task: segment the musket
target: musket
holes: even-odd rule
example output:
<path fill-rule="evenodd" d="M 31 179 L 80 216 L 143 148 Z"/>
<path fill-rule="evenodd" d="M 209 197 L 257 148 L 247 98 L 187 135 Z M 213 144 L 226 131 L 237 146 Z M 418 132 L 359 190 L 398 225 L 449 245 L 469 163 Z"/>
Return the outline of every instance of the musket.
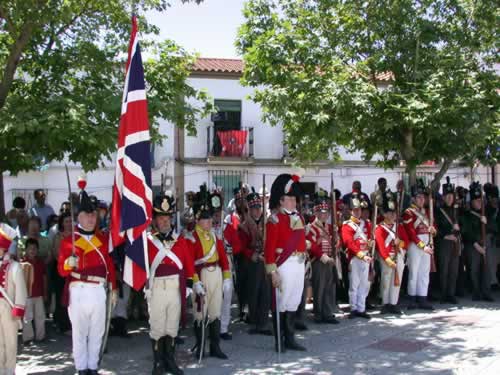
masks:
<path fill-rule="evenodd" d="M 482 258 L 483 258 L 484 265 L 486 268 L 486 247 L 487 243 L 486 232 L 486 224 L 484 224 L 481 220 L 481 244 L 483 248 L 485 251 Z M 481 196 L 480 194 L 481 202 L 481 217 L 485 217 L 486 216 L 485 211 L 485 207 L 484 196 L 482 186 L 481 189 Z"/>
<path fill-rule="evenodd" d="M 72 229 L 71 233 L 72 241 L 72 249 L 71 247 L 72 256 L 75 256 L 75 234 L 74 215 L 73 198 L 72 194 L 71 185 L 68 167 L 66 163 L 65 165 L 65 169 L 66 173 L 67 181 L 69 196 L 70 209 L 71 215 L 70 214 L 71 221 L 71 225 Z"/>
<path fill-rule="evenodd" d="M 455 188 L 454 190 L 454 194 L 453 213 L 453 222 L 458 225 L 458 211 L 459 207 L 458 202 L 458 194 Z M 461 252 L 461 238 L 460 231 L 458 230 L 453 229 L 452 233 L 456 236 L 457 240 L 454 243 L 455 248 L 456 256 L 460 256 Z M 449 185 L 449 177 L 447 177 L 447 181 Z"/>
<path fill-rule="evenodd" d="M 336 201 L 335 190 L 334 186 L 333 173 L 331 173 L 331 202 L 332 208 L 331 206 L 332 218 L 332 235 L 331 239 L 332 255 L 335 263 L 336 272 L 338 280 L 342 280 L 342 273 L 339 255 L 338 250 L 336 246 L 338 241 L 338 231 L 337 214 Z"/>
<path fill-rule="evenodd" d="M 429 229 L 434 227 L 434 194 L 432 188 L 432 186 L 429 186 Z M 431 254 L 431 259 L 430 272 L 432 273 L 436 272 L 436 266 L 434 254 Z M 433 235 L 429 232 L 429 240 L 428 244 L 432 249 L 434 252 L 434 239 Z"/>
<path fill-rule="evenodd" d="M 400 223 L 400 211 L 402 204 L 402 198 L 404 195 L 404 186 L 403 189 L 399 197 L 396 202 L 396 213 L 395 240 L 393 243 L 393 247 L 395 255 L 395 259 L 396 267 L 394 270 L 394 286 L 398 287 L 399 285 L 400 287 L 400 281 L 399 274 L 397 268 L 399 252 L 399 246 L 395 244 L 399 238 L 398 231 L 398 230 Z"/>
<path fill-rule="evenodd" d="M 265 202 L 266 184 L 266 176 L 267 175 L 263 174 L 262 189 L 262 198 L 261 196 L 262 201 L 262 205 L 263 213 L 262 212 L 263 218 L 263 225 L 262 242 L 264 245 L 266 236 L 266 230 L 267 210 Z"/>
<path fill-rule="evenodd" d="M 372 259 L 370 263 L 369 269 L 368 280 L 371 282 L 373 282 L 375 278 L 374 263 L 374 258 L 376 243 L 374 239 L 375 237 L 375 232 L 377 221 L 378 214 L 377 193 L 376 195 L 377 188 L 375 188 L 374 211 L 373 213 L 371 238 L 373 242 L 372 246 L 370 250 L 370 258 Z"/>

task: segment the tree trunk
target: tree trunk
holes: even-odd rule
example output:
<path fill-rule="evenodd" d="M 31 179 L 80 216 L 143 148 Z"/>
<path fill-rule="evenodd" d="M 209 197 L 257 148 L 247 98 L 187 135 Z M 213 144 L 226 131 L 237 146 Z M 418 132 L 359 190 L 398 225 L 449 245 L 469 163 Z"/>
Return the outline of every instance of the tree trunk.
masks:
<path fill-rule="evenodd" d="M 441 180 L 448 170 L 452 163 L 452 159 L 446 159 L 442 162 L 440 170 L 435 174 L 434 178 L 431 183 L 431 187 L 434 192 L 437 192 L 439 188 L 439 184 Z"/>
<path fill-rule="evenodd" d="M 402 136 L 403 140 L 401 146 L 401 155 L 405 161 L 406 165 L 406 172 L 409 176 L 409 187 L 413 186 L 416 182 L 416 167 L 415 156 L 416 152 L 413 143 L 413 133 L 412 129 L 403 129 Z"/>

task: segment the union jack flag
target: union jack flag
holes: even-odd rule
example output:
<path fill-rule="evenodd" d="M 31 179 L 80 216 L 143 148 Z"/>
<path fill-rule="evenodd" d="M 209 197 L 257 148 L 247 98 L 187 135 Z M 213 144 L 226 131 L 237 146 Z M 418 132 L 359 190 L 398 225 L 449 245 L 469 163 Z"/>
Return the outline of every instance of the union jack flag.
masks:
<path fill-rule="evenodd" d="M 146 230 L 151 223 L 152 211 L 150 137 L 143 65 L 137 35 L 137 20 L 135 15 L 132 19 L 132 30 L 129 44 L 125 83 L 122 102 L 118 139 L 118 144 L 110 226 L 111 240 L 110 244 L 113 248 L 122 244 L 125 248 L 125 260 L 123 280 L 137 291 L 142 288 L 148 276 L 148 269 Z"/>

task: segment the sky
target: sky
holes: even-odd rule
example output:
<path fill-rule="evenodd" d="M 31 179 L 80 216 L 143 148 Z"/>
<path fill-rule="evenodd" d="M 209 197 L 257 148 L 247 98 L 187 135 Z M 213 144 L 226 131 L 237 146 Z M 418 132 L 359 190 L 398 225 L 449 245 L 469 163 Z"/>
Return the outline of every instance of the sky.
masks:
<path fill-rule="evenodd" d="M 172 6 L 164 13 L 152 12 L 147 15 L 148 21 L 160 27 L 160 38 L 167 38 L 171 39 L 191 52 L 197 52 L 203 57 L 235 58 L 239 57 L 234 46 L 238 28 L 243 22 L 242 12 L 244 0 L 205 0 L 199 5 L 188 3 L 183 5 L 180 0 L 172 0 Z"/>

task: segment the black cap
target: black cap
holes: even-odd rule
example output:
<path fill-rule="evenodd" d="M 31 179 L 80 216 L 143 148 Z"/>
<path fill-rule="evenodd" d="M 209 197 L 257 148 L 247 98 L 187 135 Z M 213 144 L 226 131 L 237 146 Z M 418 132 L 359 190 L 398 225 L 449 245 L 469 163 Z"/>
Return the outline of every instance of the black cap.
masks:
<path fill-rule="evenodd" d="M 301 189 L 299 183 L 300 178 L 296 175 L 285 174 L 281 174 L 276 178 L 271 187 L 271 194 L 269 204 L 270 208 L 273 209 L 279 206 L 279 202 L 282 196 L 293 196 L 299 199 L 301 195 Z"/>
<path fill-rule="evenodd" d="M 212 218 L 214 212 L 211 203 L 211 195 L 208 191 L 206 184 L 200 186 L 200 191 L 196 193 L 194 198 L 193 205 L 193 212 L 196 219 L 207 219 Z"/>
<path fill-rule="evenodd" d="M 469 189 L 470 201 L 481 198 L 481 192 L 482 188 L 480 183 L 478 182 L 474 182 L 470 185 Z"/>
<path fill-rule="evenodd" d="M 416 197 L 417 195 L 424 194 L 424 195 L 427 194 L 427 190 L 422 179 L 417 179 L 416 184 L 411 187 L 411 193 L 412 197 Z"/>
<path fill-rule="evenodd" d="M 156 196 L 153 201 L 153 216 L 171 216 L 175 214 L 176 208 L 176 202 L 174 196 L 169 192 L 164 192 L 166 193 L 161 193 Z"/>
<path fill-rule="evenodd" d="M 446 183 L 442 185 L 442 194 L 445 195 L 450 194 L 454 194 L 455 190 L 454 185 L 450 183 L 450 178 L 448 175 L 446 178 Z"/>
<path fill-rule="evenodd" d="M 487 198 L 499 198 L 499 190 L 498 186 L 494 185 L 491 183 L 487 183 L 483 185 L 483 190 Z"/>
<path fill-rule="evenodd" d="M 382 209 L 384 213 L 387 212 L 392 212 L 396 211 L 397 207 L 397 200 L 396 195 L 389 190 L 382 195 Z"/>
<path fill-rule="evenodd" d="M 354 192 L 351 194 L 351 198 L 349 203 L 350 205 L 350 209 L 359 208 L 366 209 L 364 208 L 369 208 L 368 198 L 366 194 L 362 193 Z"/>
<path fill-rule="evenodd" d="M 82 189 L 80 193 L 79 192 L 78 209 L 78 213 L 84 212 L 89 213 L 91 213 L 97 210 L 98 204 L 98 199 L 94 196 L 88 196 L 87 192 L 86 191 Z"/>

